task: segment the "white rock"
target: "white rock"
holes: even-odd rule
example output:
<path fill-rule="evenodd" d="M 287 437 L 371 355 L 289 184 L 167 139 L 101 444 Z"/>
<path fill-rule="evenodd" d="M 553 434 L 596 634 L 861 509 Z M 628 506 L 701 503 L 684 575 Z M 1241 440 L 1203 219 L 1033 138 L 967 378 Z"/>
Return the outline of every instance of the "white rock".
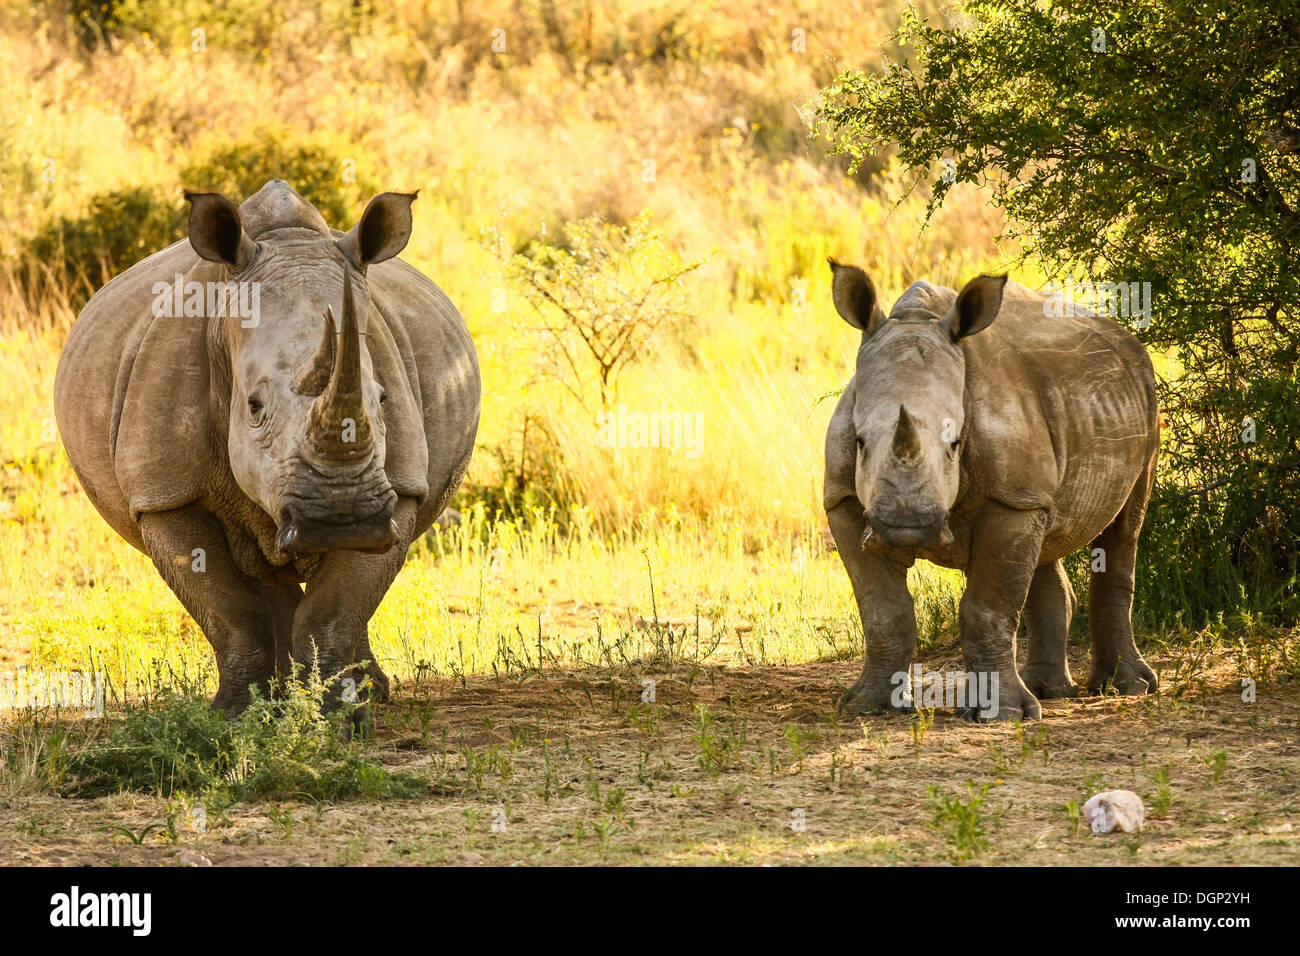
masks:
<path fill-rule="evenodd" d="M 1127 833 L 1142 830 L 1145 810 L 1141 798 L 1135 793 L 1125 790 L 1112 790 L 1097 794 L 1087 801 L 1082 809 L 1083 818 L 1088 822 L 1093 833 L 1109 833 L 1117 828 Z"/>

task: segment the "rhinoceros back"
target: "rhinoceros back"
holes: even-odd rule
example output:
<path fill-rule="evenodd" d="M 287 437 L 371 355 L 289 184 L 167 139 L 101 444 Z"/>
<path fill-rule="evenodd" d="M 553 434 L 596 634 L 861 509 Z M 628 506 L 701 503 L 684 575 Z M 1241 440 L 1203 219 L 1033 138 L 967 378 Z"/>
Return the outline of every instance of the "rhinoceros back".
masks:
<path fill-rule="evenodd" d="M 1113 520 L 1148 467 L 1158 447 L 1158 418 L 1153 367 L 1142 343 L 1114 320 L 1080 310 L 1076 315 L 1052 315 L 1045 295 L 1008 281 L 1001 310 L 989 328 L 963 342 L 967 365 L 967 406 L 974 468 L 991 496 L 1014 508 L 1048 507 L 1052 517 L 1042 560 L 1053 560 L 1087 544 Z"/>
<path fill-rule="evenodd" d="M 82 311 L 70 333 L 59 360 L 54 389 L 56 418 L 64 446 L 75 473 L 96 508 L 114 529 L 137 548 L 145 550 L 135 518 L 115 469 L 122 410 L 145 340 L 158 321 L 171 323 L 176 349 L 195 344 L 197 322 L 174 319 L 156 320 L 152 314 L 153 285 L 191 271 L 199 260 L 185 239 L 133 265 L 99 290 Z M 185 390 L 198 387 L 207 392 L 206 359 L 199 334 L 199 365 L 184 360 L 174 371 L 174 388 L 156 398 L 162 415 Z M 160 483 L 172 483 L 182 498 L 191 481 L 187 459 L 180 448 L 170 448 L 171 475 L 159 475 Z M 166 342 L 167 337 L 155 333 L 155 340 Z M 152 356 L 154 362 L 166 361 L 162 355 Z"/>

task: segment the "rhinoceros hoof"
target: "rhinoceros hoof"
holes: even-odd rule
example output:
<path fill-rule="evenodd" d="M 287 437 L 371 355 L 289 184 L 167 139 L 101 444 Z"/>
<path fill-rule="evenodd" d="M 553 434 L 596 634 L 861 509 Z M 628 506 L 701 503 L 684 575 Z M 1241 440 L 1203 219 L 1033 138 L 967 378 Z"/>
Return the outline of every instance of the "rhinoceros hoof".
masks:
<path fill-rule="evenodd" d="M 1041 706 L 1038 700 L 1030 691 L 1023 687 L 1011 687 L 1001 693 L 996 714 L 990 714 L 983 709 L 971 707 L 958 708 L 958 714 L 961 718 L 983 723 L 988 722 L 1012 722 L 1022 720 L 1037 720 L 1042 718 Z"/>
<path fill-rule="evenodd" d="M 1021 672 L 1021 678 L 1032 695 L 1039 699 L 1058 699 L 1078 697 L 1082 690 L 1071 678 L 1067 669 L 1057 668 L 1047 665 L 1039 665 L 1029 664 Z"/>
<path fill-rule="evenodd" d="M 1143 660 L 1133 661 L 1121 661 L 1116 667 L 1105 670 L 1094 669 L 1088 678 L 1087 686 L 1090 693 L 1097 696 L 1110 688 L 1122 696 L 1139 696 L 1150 693 L 1155 693 L 1158 689 L 1158 679 L 1152 669 Z"/>
<path fill-rule="evenodd" d="M 236 718 L 246 710 L 250 702 L 250 694 L 247 686 L 237 687 L 222 685 L 219 689 L 211 704 L 213 710 L 223 712 L 227 718 Z"/>
<path fill-rule="evenodd" d="M 911 711 L 910 702 L 905 701 L 902 705 L 895 705 L 892 699 L 893 695 L 892 690 L 881 691 L 875 688 L 862 688 L 859 682 L 844 693 L 838 702 L 837 709 L 843 715 L 875 715 L 891 713 L 906 713 Z"/>

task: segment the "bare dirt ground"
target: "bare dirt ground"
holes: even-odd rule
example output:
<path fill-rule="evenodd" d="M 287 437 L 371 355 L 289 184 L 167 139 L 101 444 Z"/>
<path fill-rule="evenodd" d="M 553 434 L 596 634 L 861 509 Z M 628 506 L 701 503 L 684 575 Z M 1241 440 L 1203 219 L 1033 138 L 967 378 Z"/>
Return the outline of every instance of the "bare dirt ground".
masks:
<path fill-rule="evenodd" d="M 521 680 L 468 679 L 402 687 L 375 714 L 374 752 L 385 765 L 428 780 L 425 799 L 381 802 L 239 804 L 200 827 L 188 816 L 166 833 L 167 800 L 133 794 L 73 800 L 37 794 L 0 795 L 0 862 L 7 864 L 195 865 L 480 864 L 904 864 L 966 862 L 993 864 L 1300 864 L 1300 711 L 1294 682 L 1261 686 L 1255 703 L 1243 702 L 1239 676 L 1228 664 L 1202 674 L 1196 687 L 1140 699 L 1100 698 L 1045 702 L 1044 720 L 1020 726 L 972 724 L 947 711 L 901 717 L 836 718 L 832 704 L 860 667 L 851 661 L 782 668 L 683 668 L 655 676 L 655 704 L 642 702 L 641 675 L 595 671 L 547 672 Z M 1127 788 L 1143 795 L 1149 816 L 1141 834 L 1092 835 L 1077 817 L 1089 792 Z"/>

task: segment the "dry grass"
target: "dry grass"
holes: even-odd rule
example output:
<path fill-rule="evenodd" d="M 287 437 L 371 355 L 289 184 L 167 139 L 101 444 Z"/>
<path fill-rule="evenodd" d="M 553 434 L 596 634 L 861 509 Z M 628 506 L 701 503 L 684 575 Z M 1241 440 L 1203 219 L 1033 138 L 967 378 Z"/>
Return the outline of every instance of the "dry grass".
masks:
<path fill-rule="evenodd" d="M 179 865 L 198 853 L 217 864 L 399 864 L 420 863 L 897 864 L 954 862 L 962 856 L 946 818 L 936 822 L 929 786 L 967 800 L 966 783 L 989 787 L 979 819 L 988 843 L 971 861 L 984 864 L 1077 865 L 1294 865 L 1300 861 L 1295 782 L 1300 769 L 1294 684 L 1270 687 L 1252 705 L 1241 702 L 1232 666 L 1216 667 L 1205 690 L 1188 696 L 1058 702 L 1045 708 L 1045 722 L 1027 726 L 973 725 L 941 712 L 920 739 L 908 718 L 835 719 L 831 707 L 839 685 L 853 678 L 857 665 L 828 663 L 798 667 L 681 669 L 656 675 L 657 704 L 643 704 L 640 677 L 595 670 L 552 671 L 522 680 L 437 681 L 408 689 L 380 713 L 374 753 L 389 767 L 427 778 L 430 796 L 418 801 L 316 805 L 290 799 L 278 804 L 236 806 L 196 833 L 183 810 L 175 843 L 160 828 L 136 845 L 125 835 L 165 821 L 170 808 L 164 800 L 131 794 L 80 802 L 21 792 L 0 800 L 0 858 L 16 862 Z M 1149 816 L 1142 834 L 1092 835 L 1074 816 L 1090 791 L 1126 787 L 1144 796 Z M 701 763 L 700 707 L 715 716 L 713 750 L 743 735 L 724 770 L 715 774 Z M 805 830 L 793 830 L 800 809 Z"/>

